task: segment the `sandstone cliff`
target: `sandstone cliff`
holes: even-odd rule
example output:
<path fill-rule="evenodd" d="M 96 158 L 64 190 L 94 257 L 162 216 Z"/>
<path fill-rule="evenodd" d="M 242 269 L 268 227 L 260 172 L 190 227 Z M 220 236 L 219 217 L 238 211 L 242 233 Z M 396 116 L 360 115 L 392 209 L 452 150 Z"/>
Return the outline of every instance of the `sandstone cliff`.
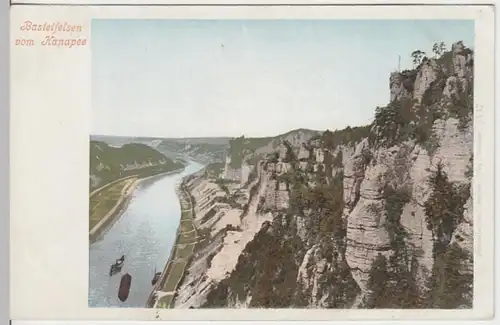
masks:
<path fill-rule="evenodd" d="M 216 188 L 224 204 L 208 217 L 207 208 L 199 208 L 200 227 L 208 229 L 211 237 L 201 246 L 179 291 L 175 306 L 194 307 L 244 306 L 250 307 L 397 308 L 470 308 L 472 304 L 473 237 L 472 198 L 471 190 L 473 153 L 473 52 L 459 42 L 439 58 L 425 58 L 415 70 L 392 73 L 389 79 L 390 104 L 376 109 L 371 125 L 332 132 L 328 131 L 299 143 L 283 141 L 255 164 L 255 176 L 244 182 L 233 182 L 222 187 L 202 173 L 193 178 L 195 182 Z M 197 193 L 198 185 L 192 185 L 192 193 Z"/>
<path fill-rule="evenodd" d="M 232 139 L 229 144 L 229 149 L 226 158 L 222 178 L 228 180 L 237 181 L 244 185 L 247 181 L 250 173 L 255 166 L 256 162 L 270 154 L 273 154 L 280 149 L 280 146 L 284 141 L 297 148 L 314 136 L 319 135 L 318 131 L 303 129 L 297 129 L 274 137 L 252 138 L 246 138 L 243 136 Z"/>

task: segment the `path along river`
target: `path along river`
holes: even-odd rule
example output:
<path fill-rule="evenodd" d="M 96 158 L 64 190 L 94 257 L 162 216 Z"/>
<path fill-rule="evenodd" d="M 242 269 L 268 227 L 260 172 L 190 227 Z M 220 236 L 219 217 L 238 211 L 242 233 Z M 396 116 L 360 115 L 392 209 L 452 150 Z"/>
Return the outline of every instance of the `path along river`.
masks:
<path fill-rule="evenodd" d="M 176 185 L 180 183 L 182 178 L 200 170 L 203 166 L 197 163 L 191 162 L 182 173 L 152 178 L 141 182 L 135 190 L 132 198 L 126 210 L 100 240 L 90 245 L 89 260 L 89 294 L 88 301 L 89 307 L 135 307 L 143 308 L 152 290 L 151 282 L 156 269 L 157 273 L 162 271 L 169 257 L 181 216 L 180 203 L 175 191 Z M 128 273 L 132 276 L 132 280 L 129 297 L 125 302 L 121 302 L 117 296 L 121 275 Z M 111 277 L 109 275 L 110 267 L 121 255 L 125 255 L 125 261 L 122 272 Z"/>

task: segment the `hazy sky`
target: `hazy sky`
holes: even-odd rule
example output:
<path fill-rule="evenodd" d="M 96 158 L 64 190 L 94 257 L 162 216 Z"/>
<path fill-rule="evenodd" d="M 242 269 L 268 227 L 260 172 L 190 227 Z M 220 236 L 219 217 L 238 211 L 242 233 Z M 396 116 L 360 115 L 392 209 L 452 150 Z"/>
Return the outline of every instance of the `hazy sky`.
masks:
<path fill-rule="evenodd" d="M 472 48 L 474 43 L 474 21 L 322 20 L 280 20 L 258 21 L 222 20 L 94 20 L 92 24 L 92 134 L 176 137 L 219 136 L 263 136 L 280 134 L 296 128 L 306 128 L 322 130 L 367 124 L 372 118 L 375 107 L 385 105 L 389 98 L 389 74 L 397 68 L 400 54 L 402 68 L 409 68 L 412 64 L 409 55 L 415 48 L 430 52 L 435 41 L 444 41 L 448 47 L 459 39 Z"/>

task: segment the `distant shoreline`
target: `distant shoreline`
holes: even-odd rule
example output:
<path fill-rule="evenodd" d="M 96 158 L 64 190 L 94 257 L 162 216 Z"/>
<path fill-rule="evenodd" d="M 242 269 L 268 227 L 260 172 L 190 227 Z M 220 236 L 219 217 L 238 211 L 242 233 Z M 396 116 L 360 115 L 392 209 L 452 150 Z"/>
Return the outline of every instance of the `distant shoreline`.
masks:
<path fill-rule="evenodd" d="M 107 214 L 90 230 L 89 235 L 89 245 L 91 245 L 100 239 L 111 226 L 116 222 L 126 209 L 131 200 L 133 194 L 137 186 L 143 181 L 156 177 L 162 177 L 170 175 L 179 173 L 185 170 L 186 166 L 182 166 L 184 167 L 171 171 L 169 171 L 146 177 L 137 179 L 133 182 L 125 187 L 122 191 L 122 193 L 118 201 L 113 208 L 111 208 Z M 101 188 L 107 187 L 106 185 Z M 123 179 L 121 180 L 127 179 L 127 177 Z M 111 182 L 113 183 L 117 181 Z"/>

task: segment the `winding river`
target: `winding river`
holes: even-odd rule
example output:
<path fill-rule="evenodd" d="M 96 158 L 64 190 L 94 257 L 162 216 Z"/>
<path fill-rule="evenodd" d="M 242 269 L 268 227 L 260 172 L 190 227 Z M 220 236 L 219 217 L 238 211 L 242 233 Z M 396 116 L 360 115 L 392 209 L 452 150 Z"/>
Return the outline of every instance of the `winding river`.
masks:
<path fill-rule="evenodd" d="M 89 258 L 89 292 L 88 301 L 89 307 L 128 307 L 143 308 L 152 290 L 151 281 L 156 271 L 161 272 L 169 257 L 171 249 L 175 241 L 175 237 L 181 214 L 179 200 L 174 189 L 182 178 L 199 170 L 204 167 L 198 163 L 190 162 L 184 171 L 180 173 L 152 178 L 142 181 L 135 190 L 132 198 L 127 208 L 112 227 L 107 231 L 101 239 L 90 245 Z M 125 302 L 121 302 L 117 296 L 121 275 L 128 272 L 132 276 L 132 280 L 129 297 Z M 121 273 L 109 277 L 109 268 L 121 255 L 125 255 L 125 262 Z"/>

